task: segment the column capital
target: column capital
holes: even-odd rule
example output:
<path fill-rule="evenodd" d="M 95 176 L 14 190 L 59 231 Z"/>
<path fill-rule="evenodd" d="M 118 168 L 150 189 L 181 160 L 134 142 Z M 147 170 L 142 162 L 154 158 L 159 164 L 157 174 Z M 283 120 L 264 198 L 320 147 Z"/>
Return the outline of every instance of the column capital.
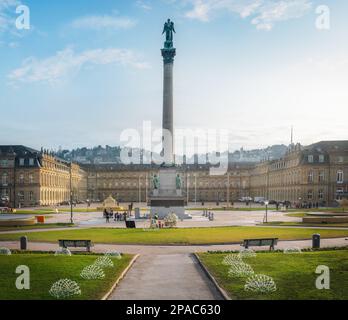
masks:
<path fill-rule="evenodd" d="M 167 49 L 169 48 L 165 49 L 163 49 L 161 50 L 163 59 L 165 64 L 173 63 L 174 62 L 174 58 L 176 55 L 176 49 L 174 48 Z"/>

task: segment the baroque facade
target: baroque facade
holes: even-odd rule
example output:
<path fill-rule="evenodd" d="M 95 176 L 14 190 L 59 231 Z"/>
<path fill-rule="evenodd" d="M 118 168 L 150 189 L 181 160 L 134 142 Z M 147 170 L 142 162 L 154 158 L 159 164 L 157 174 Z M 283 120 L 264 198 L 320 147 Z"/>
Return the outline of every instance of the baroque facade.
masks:
<path fill-rule="evenodd" d="M 274 161 L 261 163 L 255 166 L 250 172 L 250 192 L 251 196 L 259 196 L 278 201 L 288 201 L 294 204 L 314 206 L 314 205 L 327 206 L 334 205 L 336 200 L 348 197 L 348 141 L 331 141 L 327 142 L 320 142 L 303 148 L 298 145 L 290 147 L 286 156 L 282 159 Z"/>
<path fill-rule="evenodd" d="M 65 202 L 70 201 L 70 190 L 72 190 L 74 201 L 86 199 L 86 176 L 84 171 L 76 164 L 71 164 L 44 151 L 40 152 L 30 148 L 22 146 L 0 146 L 0 194 L 3 203 L 7 202 L 9 206 L 13 207 L 36 206 L 43 206 L 54 205 Z"/>
<path fill-rule="evenodd" d="M 244 197 L 262 197 L 266 199 L 277 201 L 288 201 L 295 205 L 328 206 L 334 205 L 337 200 L 348 197 L 348 141 L 330 141 L 317 143 L 306 147 L 291 145 L 287 154 L 282 159 L 257 163 L 230 163 L 227 172 L 223 175 L 210 175 L 210 165 L 191 164 L 183 165 L 179 169 L 182 181 L 183 189 L 187 202 L 209 202 L 228 203 L 237 201 Z M 147 202 L 152 188 L 152 177 L 159 172 L 159 167 L 154 165 L 127 165 L 113 164 L 85 165 L 71 164 L 46 152 L 41 152 L 22 146 L 0 146 L 0 194 L 2 199 L 8 198 L 10 206 L 32 206 L 39 205 L 48 206 L 70 201 L 70 176 L 74 201 L 102 201 L 111 195 L 120 202 Z"/>
<path fill-rule="evenodd" d="M 152 188 L 152 180 L 154 175 L 158 174 L 159 167 L 154 165 L 88 165 L 83 167 L 87 173 L 87 180 L 88 198 L 92 200 L 101 200 L 111 195 L 120 202 L 147 202 Z M 206 165 L 182 165 L 179 170 L 181 176 L 183 192 L 187 202 L 227 202 L 238 199 L 249 195 L 249 175 L 250 165 L 247 164 L 229 165 L 228 173 L 219 176 L 210 174 L 210 166 Z"/>

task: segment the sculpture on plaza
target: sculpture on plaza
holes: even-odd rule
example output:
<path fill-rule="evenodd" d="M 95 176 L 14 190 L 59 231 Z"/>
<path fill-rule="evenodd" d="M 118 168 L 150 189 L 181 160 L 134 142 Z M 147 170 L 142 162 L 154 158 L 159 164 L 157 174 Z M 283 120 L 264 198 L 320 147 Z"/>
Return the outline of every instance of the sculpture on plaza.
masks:
<path fill-rule="evenodd" d="M 181 190 L 182 188 L 182 182 L 181 178 L 179 174 L 177 174 L 176 181 L 176 188 L 177 190 Z"/>
<path fill-rule="evenodd" d="M 153 189 L 155 190 L 159 190 L 160 184 L 160 183 L 159 179 L 157 175 L 154 175 L 153 180 Z"/>

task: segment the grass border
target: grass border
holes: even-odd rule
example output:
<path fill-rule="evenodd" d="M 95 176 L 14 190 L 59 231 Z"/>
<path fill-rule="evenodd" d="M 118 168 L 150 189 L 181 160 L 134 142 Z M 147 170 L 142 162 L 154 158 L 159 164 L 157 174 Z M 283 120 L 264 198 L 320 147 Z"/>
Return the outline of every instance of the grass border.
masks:
<path fill-rule="evenodd" d="M 199 257 L 197 253 L 193 253 L 193 255 L 197 261 L 199 265 L 208 278 L 210 280 L 221 295 L 223 298 L 223 299 L 228 301 L 232 300 L 225 290 L 221 287 L 213 276 L 205 266 Z"/>
<path fill-rule="evenodd" d="M 140 255 L 138 254 L 133 257 L 128 266 L 123 271 L 111 288 L 101 299 L 101 301 L 105 301 L 108 300 L 108 299 L 115 290 L 121 281 L 126 275 L 131 268 L 139 257 Z"/>

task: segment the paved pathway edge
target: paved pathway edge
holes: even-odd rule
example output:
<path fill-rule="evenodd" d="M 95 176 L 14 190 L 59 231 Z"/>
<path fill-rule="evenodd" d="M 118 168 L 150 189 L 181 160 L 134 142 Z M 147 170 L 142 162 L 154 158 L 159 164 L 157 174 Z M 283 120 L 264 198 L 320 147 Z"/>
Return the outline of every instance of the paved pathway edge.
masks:
<path fill-rule="evenodd" d="M 107 293 L 108 294 L 105 294 L 101 300 L 104 301 L 108 300 L 108 299 L 110 296 L 116 289 L 119 284 L 126 275 L 131 268 L 139 257 L 140 255 L 138 254 L 134 256 L 126 268 L 121 274 L 111 288 Z"/>
<path fill-rule="evenodd" d="M 196 260 L 203 271 L 224 299 L 225 300 L 232 300 L 226 292 L 218 283 L 214 277 L 205 266 L 199 257 L 197 253 L 193 253 L 193 255 Z"/>

